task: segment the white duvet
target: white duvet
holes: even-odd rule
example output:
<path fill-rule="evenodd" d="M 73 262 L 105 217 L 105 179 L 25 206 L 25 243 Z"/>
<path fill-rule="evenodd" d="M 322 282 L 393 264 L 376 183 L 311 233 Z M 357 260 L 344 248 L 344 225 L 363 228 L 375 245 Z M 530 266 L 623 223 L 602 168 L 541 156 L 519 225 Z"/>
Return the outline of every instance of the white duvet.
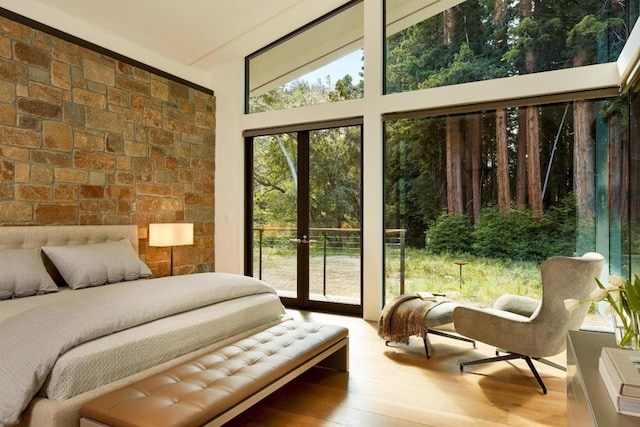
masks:
<path fill-rule="evenodd" d="M 203 273 L 197 274 L 131 282 L 118 286 L 119 291 L 114 293 L 111 285 L 85 292 L 81 290 L 71 292 L 68 298 L 38 307 L 0 321 L 0 414 L 0 426 L 11 425 L 18 422 L 21 413 L 41 387 L 60 355 L 82 343 L 158 319 L 220 302 L 258 294 L 275 294 L 274 290 L 262 282 L 245 276 L 221 273 Z"/>

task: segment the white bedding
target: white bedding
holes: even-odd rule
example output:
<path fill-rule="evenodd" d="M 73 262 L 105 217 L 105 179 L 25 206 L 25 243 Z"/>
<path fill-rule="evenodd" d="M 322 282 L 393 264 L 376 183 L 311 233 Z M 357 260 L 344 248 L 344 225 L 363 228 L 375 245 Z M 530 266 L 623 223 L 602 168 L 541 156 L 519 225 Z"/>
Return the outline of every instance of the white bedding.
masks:
<path fill-rule="evenodd" d="M 137 353 L 139 357 L 124 368 L 125 372 L 139 370 L 151 348 L 152 358 L 167 360 L 203 345 L 203 335 L 212 334 L 211 342 L 263 323 L 282 314 L 282 308 L 274 291 L 261 282 L 242 276 L 214 273 L 198 274 L 115 284 L 88 290 L 66 291 L 60 294 L 31 297 L 34 302 L 7 304 L 0 320 L 0 359 L 3 363 L 0 367 L 0 424 L 12 425 L 51 372 L 43 392 L 62 399 L 94 385 L 82 384 L 85 379 L 92 383 L 113 380 L 102 376 L 106 364 L 120 367 L 124 358 L 128 363 L 130 354 Z M 213 313 L 219 317 L 193 329 L 186 325 L 192 320 L 208 316 Z M 161 331 L 162 336 L 155 338 L 142 338 L 137 332 Z M 253 302 L 246 308 L 241 308 L 232 301 L 246 297 Z M 116 343 L 125 355 L 118 356 L 107 348 L 109 343 Z M 79 369 L 86 378 L 76 382 L 74 364 L 84 365 Z M 218 301 L 220 310 L 201 308 Z M 267 307 L 266 314 L 258 314 L 257 306 Z M 200 286 L 205 282 L 217 283 L 212 287 Z M 60 354 L 64 354 L 59 366 L 55 363 Z M 187 348 L 178 350 L 174 347 L 185 343 Z M 234 324 L 240 317 L 245 325 Z M 166 340 L 168 345 L 164 348 L 158 344 Z M 190 295 L 185 301 L 178 297 Z M 24 308 L 32 304 L 38 307 Z M 7 318 L 9 311 L 15 314 Z M 115 375 L 127 376 L 121 372 Z"/>

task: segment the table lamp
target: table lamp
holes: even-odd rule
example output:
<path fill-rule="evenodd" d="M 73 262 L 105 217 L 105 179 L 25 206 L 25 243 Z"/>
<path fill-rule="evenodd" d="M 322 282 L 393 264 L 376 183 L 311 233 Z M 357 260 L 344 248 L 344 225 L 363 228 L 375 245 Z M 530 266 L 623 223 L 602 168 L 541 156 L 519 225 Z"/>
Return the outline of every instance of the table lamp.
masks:
<path fill-rule="evenodd" d="M 194 223 L 158 223 L 154 224 L 149 224 L 149 246 L 154 247 L 171 247 L 170 258 L 170 275 L 173 275 L 173 250 L 174 246 L 189 245 L 193 245 L 193 233 Z"/>

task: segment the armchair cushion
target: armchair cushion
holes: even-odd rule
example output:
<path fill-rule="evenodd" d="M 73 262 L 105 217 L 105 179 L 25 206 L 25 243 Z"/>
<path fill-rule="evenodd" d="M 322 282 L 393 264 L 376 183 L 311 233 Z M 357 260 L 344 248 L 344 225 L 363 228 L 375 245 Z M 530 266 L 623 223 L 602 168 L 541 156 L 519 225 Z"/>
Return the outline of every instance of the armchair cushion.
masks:
<path fill-rule="evenodd" d="M 540 300 L 528 297 L 509 294 L 505 294 L 498 298 L 494 304 L 493 308 L 497 310 L 505 311 L 518 314 L 527 317 L 531 317 L 537 310 L 540 304 Z"/>

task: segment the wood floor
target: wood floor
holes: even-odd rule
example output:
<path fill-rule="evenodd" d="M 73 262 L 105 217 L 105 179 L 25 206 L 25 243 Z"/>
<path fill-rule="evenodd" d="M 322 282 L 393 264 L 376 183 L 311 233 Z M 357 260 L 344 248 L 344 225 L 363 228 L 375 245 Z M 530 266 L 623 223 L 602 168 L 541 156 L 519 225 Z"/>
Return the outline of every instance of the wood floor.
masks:
<path fill-rule="evenodd" d="M 377 334 L 377 323 L 351 317 L 296 311 L 288 311 L 296 319 L 349 327 L 350 343 L 350 365 L 348 374 L 315 367 L 230 422 L 226 426 L 394 426 L 565 426 L 567 422 L 565 372 L 534 362 L 548 389 L 548 394 L 544 396 L 524 361 L 501 362 L 469 367 L 460 373 L 458 362 L 462 360 L 471 360 L 494 356 L 494 349 L 478 342 L 478 348 L 474 350 L 470 344 L 442 337 L 432 337 L 433 353 L 431 359 L 426 359 L 421 339 L 414 337 L 408 347 L 395 348 L 387 347 Z M 565 352 L 550 360 L 565 366 Z"/>

